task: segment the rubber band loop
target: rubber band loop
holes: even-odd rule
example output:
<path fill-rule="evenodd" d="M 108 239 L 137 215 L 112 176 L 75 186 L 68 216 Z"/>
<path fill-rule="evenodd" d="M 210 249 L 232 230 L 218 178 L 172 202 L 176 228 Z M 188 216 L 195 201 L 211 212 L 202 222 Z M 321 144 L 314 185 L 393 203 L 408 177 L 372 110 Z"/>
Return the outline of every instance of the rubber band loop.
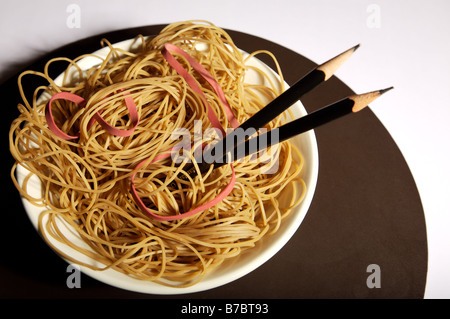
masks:
<path fill-rule="evenodd" d="M 201 97 L 202 101 L 207 109 L 208 118 L 214 127 L 220 129 L 224 135 L 225 131 L 221 125 L 219 120 L 210 105 L 197 82 L 179 62 L 175 58 L 170 52 L 174 52 L 184 56 L 191 65 L 213 88 L 220 100 L 223 106 L 228 120 L 233 128 L 239 127 L 239 124 L 232 111 L 220 86 L 209 72 L 199 63 L 187 53 L 174 45 L 167 43 L 162 50 L 162 54 L 167 61 L 186 81 L 189 86 Z M 134 172 L 131 177 L 131 194 L 140 209 L 150 217 L 156 220 L 165 221 L 177 220 L 189 217 L 208 209 L 222 201 L 233 189 L 235 182 L 235 172 L 232 163 L 230 165 L 232 172 L 230 181 L 220 194 L 210 201 L 185 213 L 169 216 L 161 216 L 154 213 L 146 207 L 142 200 L 138 195 L 134 183 L 135 177 L 139 168 L 145 164 L 148 160 L 148 158 L 137 165 Z M 128 110 L 133 127 L 127 130 L 118 129 L 107 123 L 101 115 L 102 109 L 96 112 L 88 124 L 88 129 L 97 121 L 107 132 L 113 135 L 124 137 L 130 136 L 133 133 L 139 122 L 139 118 L 136 106 L 132 97 L 125 97 L 125 103 Z M 50 130 L 57 136 L 63 139 L 68 140 L 79 138 L 79 133 L 74 136 L 64 133 L 56 124 L 53 117 L 51 105 L 54 100 L 59 99 L 63 99 L 68 100 L 77 104 L 81 107 L 85 107 L 86 103 L 85 99 L 75 94 L 67 92 L 59 92 L 51 97 L 46 107 L 45 114 L 46 120 Z M 156 156 L 149 164 L 168 157 L 172 149 L 168 149 L 169 153 L 166 153 Z M 122 94 L 128 95 L 129 91 Z"/>
<path fill-rule="evenodd" d="M 224 134 L 225 132 L 218 119 L 203 93 L 197 82 L 188 72 L 173 56 L 170 51 L 183 55 L 190 64 L 212 87 L 223 104 L 227 118 L 233 128 L 239 127 L 239 124 L 232 111 L 219 84 L 215 80 L 209 72 L 205 69 L 194 59 L 183 50 L 170 43 L 166 43 L 162 51 L 163 56 L 172 67 L 185 79 L 187 83 L 201 98 L 207 109 L 208 118 L 214 127 L 220 129 Z M 131 177 L 131 194 L 139 208 L 147 215 L 153 219 L 161 221 L 171 221 L 183 219 L 195 215 L 212 207 L 226 198 L 230 193 L 234 187 L 235 183 L 235 174 L 234 167 L 232 163 L 230 165 L 232 172 L 230 181 L 226 187 L 214 199 L 187 212 L 176 215 L 167 216 L 163 216 L 156 214 L 146 207 L 142 200 L 138 195 L 134 183 L 134 179 L 138 171 L 148 160 L 148 158 L 137 165 L 134 172 Z M 156 156 L 149 164 L 168 157 L 170 153 L 167 153 Z"/>
<path fill-rule="evenodd" d="M 146 207 L 142 199 L 138 195 L 134 185 L 134 180 L 136 173 L 132 174 L 131 179 L 131 193 L 133 198 L 140 209 L 150 217 L 155 220 L 162 221 L 171 221 L 183 219 L 194 215 L 206 210 L 224 200 L 233 189 L 235 182 L 235 175 L 234 168 L 231 164 L 232 173 L 231 180 L 221 193 L 212 200 L 193 209 L 187 212 L 176 215 L 163 216 L 156 214 Z M 167 153 L 167 156 L 157 157 L 148 164 L 151 164 L 166 157 L 170 156 Z M 136 171 L 143 165 L 147 162 L 144 160 L 136 167 Z"/>
<path fill-rule="evenodd" d="M 223 105 L 228 120 L 233 128 L 237 128 L 239 124 L 232 111 L 232 110 L 227 101 L 223 90 L 214 78 L 202 65 L 183 50 L 172 44 L 166 43 L 162 51 L 163 56 L 168 62 L 186 81 L 193 90 L 200 95 L 203 101 L 208 107 L 208 116 L 214 128 L 223 129 L 208 102 L 197 82 L 173 56 L 170 52 L 173 52 L 182 55 L 190 64 L 212 87 Z"/>
<path fill-rule="evenodd" d="M 75 94 L 68 92 L 59 92 L 53 95 L 46 106 L 45 113 L 46 120 L 50 130 L 51 130 L 54 135 L 65 140 L 70 140 L 79 138 L 79 133 L 74 136 L 64 133 L 56 124 L 53 117 L 51 105 L 54 100 L 61 99 L 67 100 L 77 104 L 81 107 L 85 107 L 86 103 L 85 99 Z M 136 105 L 131 97 L 125 97 L 125 103 L 130 115 L 133 126 L 132 128 L 128 130 L 118 129 L 106 122 L 101 116 L 102 110 L 97 111 L 89 122 L 88 125 L 88 129 L 97 121 L 108 133 L 116 136 L 125 137 L 129 136 L 133 133 L 139 122 L 139 118 Z M 130 92 L 123 92 L 124 95 L 128 95 Z"/>
<path fill-rule="evenodd" d="M 129 113 L 131 121 L 133 125 L 131 129 L 126 130 L 120 129 L 116 129 L 118 128 L 112 126 L 104 120 L 101 116 L 101 110 L 96 113 L 93 118 L 102 126 L 102 128 L 110 134 L 121 137 L 127 137 L 132 134 L 139 123 L 139 118 L 136 105 L 135 106 L 134 100 L 130 97 L 125 97 L 125 103 Z M 130 92 L 124 92 L 123 95 L 128 95 Z"/>
<path fill-rule="evenodd" d="M 46 106 L 45 113 L 46 120 L 49 127 L 53 134 L 62 139 L 67 140 L 77 139 L 79 136 L 79 134 L 75 135 L 76 136 L 69 135 L 63 132 L 56 124 L 53 117 L 51 105 L 54 100 L 61 99 L 68 100 L 77 104 L 84 108 L 86 102 L 83 98 L 75 94 L 67 92 L 59 92 L 54 94 L 51 98 Z"/>

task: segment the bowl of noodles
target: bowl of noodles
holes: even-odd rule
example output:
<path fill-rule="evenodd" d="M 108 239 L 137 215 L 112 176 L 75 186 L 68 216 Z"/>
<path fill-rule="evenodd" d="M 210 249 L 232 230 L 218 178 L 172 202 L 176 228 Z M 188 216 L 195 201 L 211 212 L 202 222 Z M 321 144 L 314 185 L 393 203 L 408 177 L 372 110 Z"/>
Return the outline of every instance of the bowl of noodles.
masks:
<path fill-rule="evenodd" d="M 314 132 L 310 131 L 246 158 L 190 178 L 182 178 L 188 163 L 197 163 L 199 152 L 219 135 L 237 127 L 287 88 L 280 69 L 273 70 L 256 57 L 260 54 L 269 54 L 276 63 L 276 58 L 267 51 L 245 52 L 236 47 L 228 34 L 222 29 L 208 22 L 188 21 L 168 25 L 155 37 L 142 36 L 112 44 L 105 39 L 101 49 L 72 60 L 65 58 L 50 60 L 45 68 L 56 61 L 67 61 L 67 70 L 53 80 L 46 72 L 26 71 L 19 77 L 38 76 L 48 81 L 48 85 L 36 88 L 33 98 L 25 98 L 18 106 L 20 114 L 10 127 L 10 150 L 16 161 L 11 176 L 22 197 L 25 209 L 32 223 L 50 247 L 68 262 L 76 265 L 86 274 L 109 285 L 132 291 L 153 294 L 181 294 L 207 290 L 232 282 L 256 269 L 277 253 L 297 231 L 307 212 L 313 197 L 318 175 L 318 153 Z M 304 107 L 298 102 L 263 128 L 267 130 L 306 114 Z"/>

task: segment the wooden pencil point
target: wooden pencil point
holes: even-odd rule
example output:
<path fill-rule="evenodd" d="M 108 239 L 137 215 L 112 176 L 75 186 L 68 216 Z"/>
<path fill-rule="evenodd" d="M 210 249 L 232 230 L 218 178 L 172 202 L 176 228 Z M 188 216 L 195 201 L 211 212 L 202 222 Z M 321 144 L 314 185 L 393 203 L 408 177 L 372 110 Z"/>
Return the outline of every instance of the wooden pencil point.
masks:
<path fill-rule="evenodd" d="M 391 87 L 384 89 L 383 89 L 378 92 L 380 92 L 380 96 L 381 95 L 393 89 L 394 88 L 392 85 Z"/>
<path fill-rule="evenodd" d="M 370 92 L 362 94 L 350 96 L 349 99 L 353 100 L 355 104 L 354 105 L 352 109 L 353 112 L 357 112 L 363 109 L 380 96 L 390 90 L 394 88 L 392 87 L 384 89 Z"/>
<path fill-rule="evenodd" d="M 322 71 L 325 75 L 325 79 L 323 80 L 327 81 L 336 71 L 355 51 L 359 48 L 360 44 L 357 45 L 347 50 L 335 57 L 331 59 L 317 67 L 317 71 L 318 70 Z"/>

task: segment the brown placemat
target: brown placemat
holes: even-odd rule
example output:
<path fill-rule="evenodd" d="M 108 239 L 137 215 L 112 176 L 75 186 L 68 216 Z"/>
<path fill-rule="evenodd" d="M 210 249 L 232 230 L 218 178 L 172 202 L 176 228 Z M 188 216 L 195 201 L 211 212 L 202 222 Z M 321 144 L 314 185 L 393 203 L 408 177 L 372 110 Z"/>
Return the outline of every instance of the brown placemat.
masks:
<path fill-rule="evenodd" d="M 405 160 L 390 135 L 370 109 L 316 129 L 320 162 L 317 189 L 310 209 L 299 230 L 279 253 L 253 272 L 229 284 L 207 291 L 186 295 L 168 296 L 148 295 L 127 291 L 109 286 L 83 275 L 80 288 L 69 289 L 66 284 L 68 265 L 43 242 L 27 218 L 18 194 L 9 178 L 9 169 L 13 162 L 9 152 L 7 133 L 10 123 L 17 115 L 16 105 L 19 100 L 16 76 L 4 82 L 1 87 L 2 104 L 3 156 L 2 182 L 5 186 L 3 205 L 2 231 L 5 244 L 0 259 L 0 298 L 220 298 L 423 298 L 427 272 L 427 240 L 424 213 L 416 186 Z M 272 51 L 278 58 L 287 82 L 291 84 L 315 66 L 313 62 L 299 54 L 267 40 L 236 31 L 228 31 L 238 46 L 247 51 L 266 49 Z M 74 57 L 98 49 L 101 37 L 116 42 L 134 37 L 138 34 L 150 35 L 157 34 L 163 26 L 155 25 L 110 32 L 78 41 L 37 59 L 27 69 L 42 70 L 44 63 L 52 56 Z M 334 76 L 305 97 L 303 103 L 309 112 L 353 93 L 351 89 Z M 381 288 L 369 288 L 366 281 L 371 274 L 367 267 L 372 264 L 379 265 Z M 62 71 L 55 68 L 55 76 Z"/>

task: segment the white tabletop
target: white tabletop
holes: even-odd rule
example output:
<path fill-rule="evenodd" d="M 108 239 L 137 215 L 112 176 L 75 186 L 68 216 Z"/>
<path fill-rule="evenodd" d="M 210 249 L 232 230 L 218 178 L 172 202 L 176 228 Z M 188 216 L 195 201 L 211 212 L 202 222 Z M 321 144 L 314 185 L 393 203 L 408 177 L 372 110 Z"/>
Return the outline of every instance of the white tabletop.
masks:
<path fill-rule="evenodd" d="M 396 89 L 370 105 L 372 110 L 383 123 L 401 150 L 414 177 L 423 203 L 427 228 L 429 256 L 428 273 L 425 298 L 450 298 L 450 203 L 448 199 L 450 188 L 449 148 L 450 126 L 447 121 L 450 117 L 450 42 L 448 38 L 450 30 L 450 2 L 446 0 L 371 0 L 318 0 L 314 1 L 298 0 L 220 0 L 172 0 L 168 1 L 138 0 L 119 1 L 115 0 L 32 1 L 20 0 L 1 0 L 0 23 L 0 79 L 4 80 L 32 59 L 66 44 L 85 37 L 119 29 L 193 19 L 204 19 L 222 27 L 259 36 L 291 49 L 318 63 L 325 61 L 332 55 L 359 43 L 362 48 L 335 74 L 356 92 L 361 93 L 394 85 Z"/>

